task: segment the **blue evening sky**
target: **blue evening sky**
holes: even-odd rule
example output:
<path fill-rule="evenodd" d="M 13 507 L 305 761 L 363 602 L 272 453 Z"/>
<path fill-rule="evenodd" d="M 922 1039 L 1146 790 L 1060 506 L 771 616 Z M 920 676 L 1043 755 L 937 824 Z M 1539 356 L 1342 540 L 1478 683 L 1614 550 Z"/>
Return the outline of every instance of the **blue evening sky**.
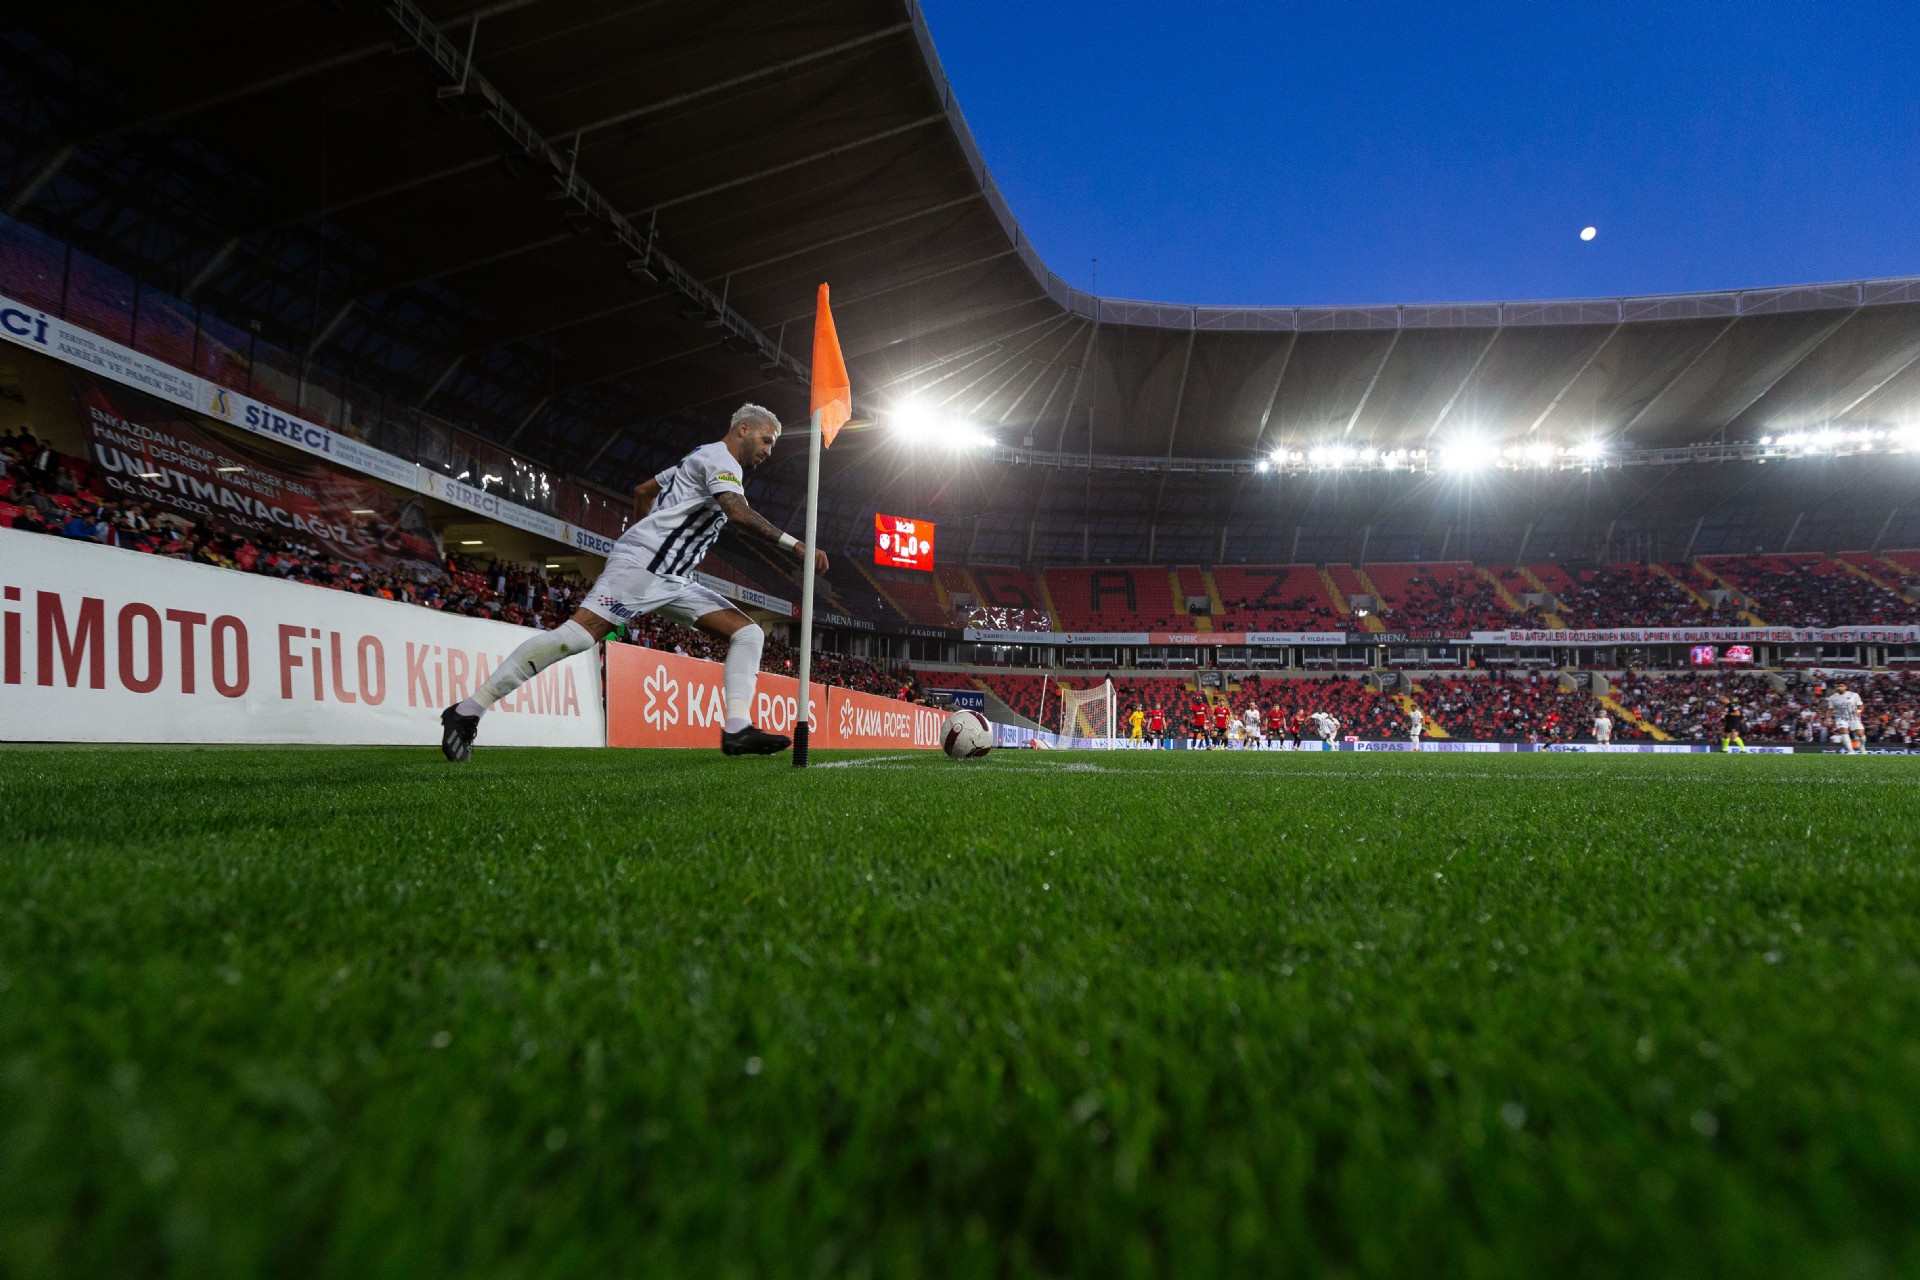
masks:
<path fill-rule="evenodd" d="M 923 0 L 936 44 L 978 141 L 1014 212 L 1051 266 L 1084 289 L 1096 256 L 1101 294 L 1182 302 L 1304 304 L 1465 300 L 1672 292 L 1920 273 L 1920 3 L 1461 2 L 1173 3 L 1132 0 Z"/>

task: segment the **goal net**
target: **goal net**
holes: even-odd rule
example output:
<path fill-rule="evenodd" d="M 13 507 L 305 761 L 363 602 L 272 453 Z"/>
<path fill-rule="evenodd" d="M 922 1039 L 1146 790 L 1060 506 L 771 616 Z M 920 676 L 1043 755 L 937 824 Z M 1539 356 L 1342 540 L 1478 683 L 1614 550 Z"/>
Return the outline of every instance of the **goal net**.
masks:
<path fill-rule="evenodd" d="M 1115 697 L 1111 680 L 1086 690 L 1062 690 L 1061 695 L 1061 733 L 1063 737 L 1111 738 L 1116 735 Z"/>

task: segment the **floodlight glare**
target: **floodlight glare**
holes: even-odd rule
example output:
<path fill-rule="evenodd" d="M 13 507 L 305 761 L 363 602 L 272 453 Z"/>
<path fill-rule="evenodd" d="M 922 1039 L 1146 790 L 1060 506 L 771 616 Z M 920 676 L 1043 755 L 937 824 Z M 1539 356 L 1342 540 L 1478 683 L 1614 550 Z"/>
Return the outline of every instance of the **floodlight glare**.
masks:
<path fill-rule="evenodd" d="M 1496 456 L 1492 448 L 1486 441 L 1466 436 L 1441 446 L 1438 455 L 1439 468 L 1444 471 L 1459 473 L 1467 473 L 1481 470 L 1493 464 Z"/>
<path fill-rule="evenodd" d="M 1584 461 L 1594 461 L 1604 456 L 1606 449 L 1604 442 L 1598 439 L 1589 439 L 1569 448 L 1568 453 L 1572 456 Z"/>

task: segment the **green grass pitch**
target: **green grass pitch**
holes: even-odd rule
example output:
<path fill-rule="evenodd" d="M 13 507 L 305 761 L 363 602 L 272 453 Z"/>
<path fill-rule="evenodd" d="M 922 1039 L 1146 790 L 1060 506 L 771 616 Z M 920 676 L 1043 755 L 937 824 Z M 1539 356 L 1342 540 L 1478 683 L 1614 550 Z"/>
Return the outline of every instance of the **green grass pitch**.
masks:
<path fill-rule="evenodd" d="M 425 750 L 0 750 L 0 1274 L 99 1276 L 1065 1275 L 1888 1276 L 1920 1272 L 1920 778 L 1905 759 L 1000 752 L 973 766 L 933 757 L 827 757 L 814 769 L 707 754 L 482 750 L 462 769 Z"/>

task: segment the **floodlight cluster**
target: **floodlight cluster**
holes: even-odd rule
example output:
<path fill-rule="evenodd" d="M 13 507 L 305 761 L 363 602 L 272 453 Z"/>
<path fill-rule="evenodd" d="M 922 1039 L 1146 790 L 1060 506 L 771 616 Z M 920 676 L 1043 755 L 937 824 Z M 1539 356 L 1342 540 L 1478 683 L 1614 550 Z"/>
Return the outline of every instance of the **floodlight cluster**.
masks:
<path fill-rule="evenodd" d="M 1281 446 L 1255 460 L 1256 471 L 1293 473 L 1308 472 L 1378 471 L 1436 472 L 1462 474 L 1495 469 L 1509 470 L 1590 468 L 1603 465 L 1609 452 L 1605 443 L 1595 438 L 1563 446 L 1539 440 L 1502 445 L 1477 435 L 1462 435 L 1441 441 L 1431 448 L 1378 449 L 1364 444 L 1330 443 L 1303 447 Z"/>
<path fill-rule="evenodd" d="M 1844 427 L 1832 426 L 1761 436 L 1759 442 L 1768 456 L 1783 457 L 1814 456 L 1844 456 L 1877 451 L 1891 453 L 1920 452 L 1920 425 L 1909 424 L 1901 427 Z"/>

